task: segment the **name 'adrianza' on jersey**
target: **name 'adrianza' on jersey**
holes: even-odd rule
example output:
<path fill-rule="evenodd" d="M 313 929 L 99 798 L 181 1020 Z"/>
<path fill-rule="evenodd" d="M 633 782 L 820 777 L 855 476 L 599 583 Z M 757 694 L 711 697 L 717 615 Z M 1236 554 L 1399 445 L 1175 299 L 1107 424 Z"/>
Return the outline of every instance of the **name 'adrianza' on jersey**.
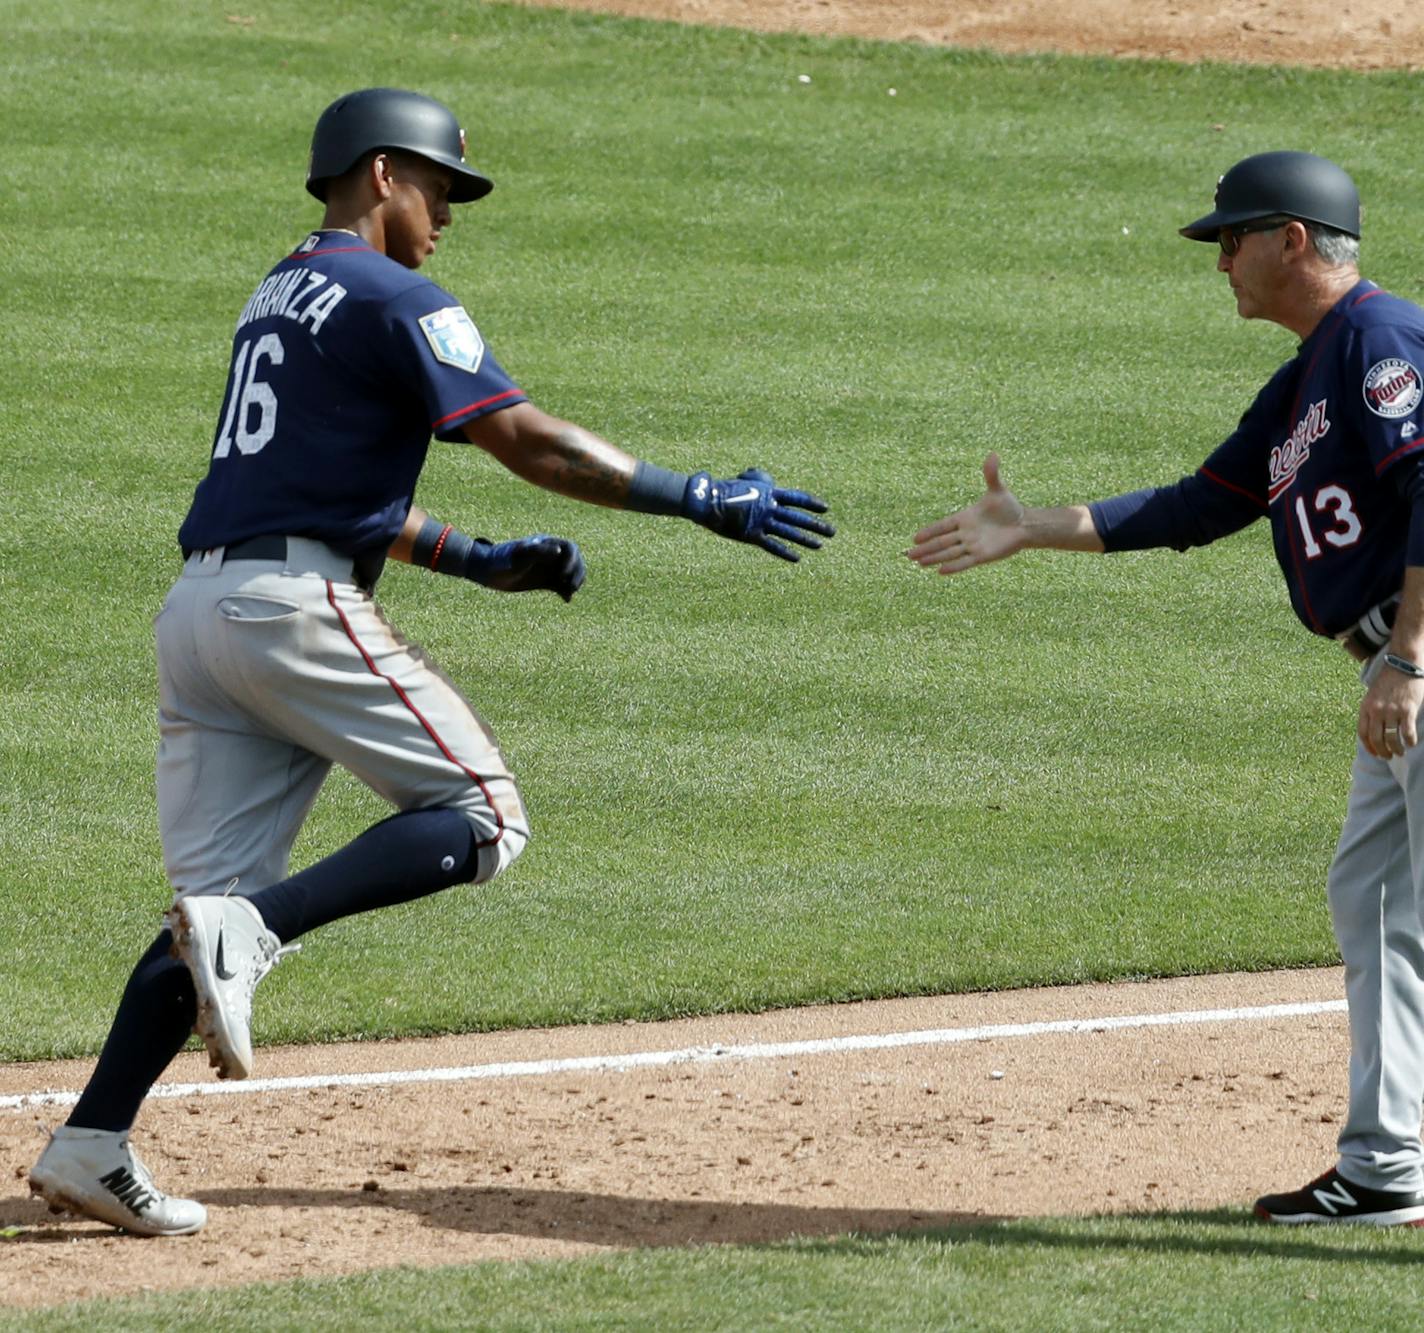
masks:
<path fill-rule="evenodd" d="M 347 556 L 386 550 L 401 530 L 431 438 L 463 442 L 462 426 L 480 416 L 526 399 L 502 369 L 460 303 L 443 289 L 346 232 L 315 231 L 264 278 L 240 314 L 208 472 L 198 486 L 178 539 L 185 551 L 229 545 L 257 535 L 278 534 L 315 538 Z"/>

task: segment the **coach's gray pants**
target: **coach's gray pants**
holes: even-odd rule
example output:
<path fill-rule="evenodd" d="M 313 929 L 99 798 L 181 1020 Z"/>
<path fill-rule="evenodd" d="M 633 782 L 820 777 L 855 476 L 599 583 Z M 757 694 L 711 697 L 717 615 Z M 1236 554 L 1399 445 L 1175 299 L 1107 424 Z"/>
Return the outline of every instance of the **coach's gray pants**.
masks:
<path fill-rule="evenodd" d="M 1391 761 L 1374 758 L 1358 742 L 1347 813 L 1328 881 L 1328 897 L 1336 937 L 1345 965 L 1351 1042 L 1349 1114 L 1339 1138 L 1339 1169 L 1346 1178 L 1371 1188 L 1424 1190 L 1424 1164 L 1421 1160 L 1421 1106 L 1424 1102 L 1424 742 Z M 1364 674 L 1369 681 L 1382 666 L 1378 658 Z"/>

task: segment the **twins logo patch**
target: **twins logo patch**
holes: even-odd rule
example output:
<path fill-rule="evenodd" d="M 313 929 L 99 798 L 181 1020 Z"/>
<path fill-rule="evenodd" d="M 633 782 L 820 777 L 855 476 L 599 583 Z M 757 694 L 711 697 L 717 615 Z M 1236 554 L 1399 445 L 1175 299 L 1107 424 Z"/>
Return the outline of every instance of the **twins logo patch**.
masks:
<path fill-rule="evenodd" d="M 482 361 L 485 348 L 481 335 L 464 309 L 458 306 L 445 308 L 420 318 L 419 324 L 437 361 L 472 373 L 477 371 Z"/>
<path fill-rule="evenodd" d="M 1424 395 L 1424 382 L 1418 369 L 1410 362 L 1397 358 L 1388 358 L 1375 363 L 1366 374 L 1363 384 L 1363 397 L 1371 411 L 1382 418 L 1397 419 L 1410 414 L 1418 405 Z"/>

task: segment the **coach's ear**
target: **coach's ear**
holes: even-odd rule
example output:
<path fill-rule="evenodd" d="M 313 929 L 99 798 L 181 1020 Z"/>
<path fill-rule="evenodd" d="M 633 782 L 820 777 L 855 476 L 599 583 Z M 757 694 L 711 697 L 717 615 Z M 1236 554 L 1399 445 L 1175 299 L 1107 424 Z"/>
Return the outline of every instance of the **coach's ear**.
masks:
<path fill-rule="evenodd" d="M 1293 219 L 1282 228 L 1282 254 L 1287 262 L 1298 261 L 1314 254 L 1314 247 L 1305 225 Z"/>

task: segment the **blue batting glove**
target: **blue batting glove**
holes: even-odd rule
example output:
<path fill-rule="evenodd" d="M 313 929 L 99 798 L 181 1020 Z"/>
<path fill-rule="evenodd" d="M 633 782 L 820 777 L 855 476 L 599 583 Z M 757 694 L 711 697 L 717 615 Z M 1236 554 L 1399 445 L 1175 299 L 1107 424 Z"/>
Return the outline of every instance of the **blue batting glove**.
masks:
<path fill-rule="evenodd" d="M 535 535 L 495 544 L 481 538 L 476 539 L 466 561 L 464 576 L 495 590 L 511 592 L 545 589 L 557 592 L 567 603 L 585 580 L 586 568 L 579 548 L 574 541 L 543 534 Z"/>
<path fill-rule="evenodd" d="M 806 548 L 819 549 L 817 536 L 828 538 L 834 535 L 835 527 L 811 515 L 826 513 L 829 505 L 807 492 L 776 487 L 772 477 L 762 469 L 748 469 L 732 480 L 716 480 L 704 471 L 690 476 L 682 499 L 682 515 L 722 536 L 760 546 L 764 550 L 795 563 L 801 556 L 781 543 L 789 541 Z"/>

